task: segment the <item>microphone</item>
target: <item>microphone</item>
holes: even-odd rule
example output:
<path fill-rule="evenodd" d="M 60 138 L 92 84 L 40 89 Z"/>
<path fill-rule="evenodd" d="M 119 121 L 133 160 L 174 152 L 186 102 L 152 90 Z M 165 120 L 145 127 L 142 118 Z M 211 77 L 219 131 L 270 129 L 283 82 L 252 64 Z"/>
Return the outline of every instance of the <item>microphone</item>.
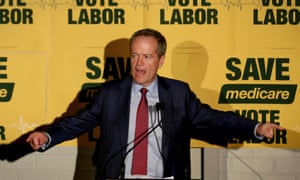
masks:
<path fill-rule="evenodd" d="M 164 131 L 162 124 L 162 115 L 164 111 L 165 105 L 163 102 L 159 102 L 155 104 L 156 112 L 155 110 L 156 117 L 158 120 L 158 124 L 163 131 Z"/>
<path fill-rule="evenodd" d="M 155 105 L 157 112 L 162 111 L 164 110 L 165 106 L 165 104 L 163 102 L 159 102 L 155 104 Z"/>

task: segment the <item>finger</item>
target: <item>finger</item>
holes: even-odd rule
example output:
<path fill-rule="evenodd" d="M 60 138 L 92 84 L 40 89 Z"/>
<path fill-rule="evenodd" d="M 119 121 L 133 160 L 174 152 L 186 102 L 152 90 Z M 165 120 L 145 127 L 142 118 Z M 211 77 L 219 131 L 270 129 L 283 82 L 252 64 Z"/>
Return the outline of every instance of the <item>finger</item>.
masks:
<path fill-rule="evenodd" d="M 34 146 L 38 146 L 39 144 L 39 138 L 34 138 L 32 142 Z"/>
<path fill-rule="evenodd" d="M 35 141 L 33 137 L 29 137 L 26 141 L 28 143 L 29 143 L 32 148 L 35 149 Z"/>
<path fill-rule="evenodd" d="M 277 125 L 275 128 L 282 131 L 283 130 L 285 130 L 285 128 Z"/>
<path fill-rule="evenodd" d="M 270 124 L 272 127 L 273 128 L 280 130 L 283 130 L 286 129 L 276 124 Z"/>
<path fill-rule="evenodd" d="M 31 144 L 32 148 L 36 150 L 40 148 L 41 146 L 39 139 L 37 138 L 38 139 L 33 139 L 33 141 L 31 141 Z"/>
<path fill-rule="evenodd" d="M 33 136 L 29 135 L 26 140 L 27 143 L 30 143 L 32 141 L 32 137 Z"/>
<path fill-rule="evenodd" d="M 268 138 L 273 138 L 274 133 L 274 129 L 272 128 L 270 128 L 268 134 Z"/>
<path fill-rule="evenodd" d="M 35 150 L 39 149 L 41 147 L 40 142 L 40 140 L 37 134 L 35 133 L 31 134 L 27 139 L 26 142 L 30 144 L 31 147 Z"/>

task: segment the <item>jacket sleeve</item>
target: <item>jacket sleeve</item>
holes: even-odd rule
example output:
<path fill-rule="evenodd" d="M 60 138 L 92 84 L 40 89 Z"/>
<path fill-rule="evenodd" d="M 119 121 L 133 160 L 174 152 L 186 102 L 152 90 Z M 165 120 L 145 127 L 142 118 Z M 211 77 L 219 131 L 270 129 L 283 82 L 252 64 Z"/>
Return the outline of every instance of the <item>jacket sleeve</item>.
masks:
<path fill-rule="evenodd" d="M 51 141 L 48 147 L 46 148 L 49 148 L 64 141 L 69 140 L 70 140 L 77 137 L 82 134 L 91 130 L 99 124 L 99 120 L 101 116 L 102 105 L 101 101 L 103 94 L 102 96 L 101 90 L 96 96 L 93 101 L 84 108 L 77 113 L 76 115 L 67 117 L 63 117 L 59 119 L 52 124 L 46 127 L 45 130 L 49 135 L 51 137 Z"/>
<path fill-rule="evenodd" d="M 207 141 L 208 143 L 220 145 L 226 147 L 229 139 L 234 138 L 245 140 L 251 139 L 255 137 L 254 129 L 258 122 L 242 117 L 230 111 L 224 111 L 213 109 L 208 105 L 201 102 L 189 88 L 187 107 L 188 105 L 188 115 L 191 126 L 191 134 L 192 138 L 195 138 L 201 140 Z"/>

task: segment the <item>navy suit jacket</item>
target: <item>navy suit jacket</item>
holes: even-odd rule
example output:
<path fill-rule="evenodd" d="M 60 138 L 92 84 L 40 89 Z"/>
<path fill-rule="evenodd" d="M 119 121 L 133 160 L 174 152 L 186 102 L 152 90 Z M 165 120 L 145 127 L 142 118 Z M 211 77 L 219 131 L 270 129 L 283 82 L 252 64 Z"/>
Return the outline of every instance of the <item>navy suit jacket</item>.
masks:
<path fill-rule="evenodd" d="M 164 171 L 164 177 L 173 176 L 177 179 L 181 179 L 190 178 L 190 139 L 194 138 L 206 141 L 213 144 L 226 145 L 228 139 L 233 137 L 245 139 L 249 139 L 254 138 L 254 128 L 258 122 L 243 118 L 231 112 L 225 112 L 212 109 L 208 105 L 201 103 L 186 83 L 180 81 L 158 76 L 158 83 L 159 101 L 165 105 L 162 111 L 162 127 L 163 132 L 162 147 L 162 152 Z M 98 140 L 93 159 L 94 163 L 100 170 L 99 179 L 106 177 L 115 178 L 119 177 L 122 162 L 126 153 L 126 148 L 129 124 L 130 98 L 132 81 L 132 77 L 124 78 L 126 79 L 110 81 L 103 84 L 92 102 L 75 116 L 65 118 L 54 123 L 47 131 L 52 139 L 50 147 L 62 142 L 76 137 L 91 130 L 96 126 L 100 126 L 100 136 Z"/>

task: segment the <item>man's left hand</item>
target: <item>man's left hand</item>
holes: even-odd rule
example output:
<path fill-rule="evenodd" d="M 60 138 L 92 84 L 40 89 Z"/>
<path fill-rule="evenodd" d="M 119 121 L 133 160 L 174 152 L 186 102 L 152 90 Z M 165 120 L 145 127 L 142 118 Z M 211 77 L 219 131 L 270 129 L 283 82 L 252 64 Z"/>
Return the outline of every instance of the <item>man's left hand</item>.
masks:
<path fill-rule="evenodd" d="M 285 129 L 286 128 L 281 127 L 278 125 L 271 123 L 263 123 L 265 124 L 260 124 L 257 128 L 257 134 L 264 137 L 269 139 L 273 138 L 274 134 L 274 130 L 276 129 L 281 130 L 281 131 Z"/>

